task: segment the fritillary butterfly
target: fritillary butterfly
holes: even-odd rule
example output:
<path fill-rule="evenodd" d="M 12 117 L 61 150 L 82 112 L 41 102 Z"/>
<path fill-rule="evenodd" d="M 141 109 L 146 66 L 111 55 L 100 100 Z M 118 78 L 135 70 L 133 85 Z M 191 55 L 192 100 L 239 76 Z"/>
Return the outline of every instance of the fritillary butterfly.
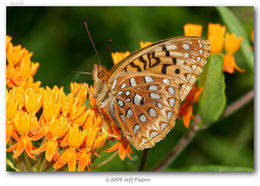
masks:
<path fill-rule="evenodd" d="M 114 121 L 121 130 L 123 134 L 137 150 L 141 150 L 152 147 L 159 141 L 164 138 L 169 131 L 175 126 L 175 121 L 179 111 L 180 104 L 186 97 L 202 71 L 210 52 L 210 46 L 208 40 L 198 37 L 177 37 L 154 43 L 131 54 L 116 65 L 109 72 L 102 65 L 95 65 L 92 73 L 94 82 L 94 94 L 96 98 L 96 102 L 100 111 L 102 111 L 103 115 Z"/>

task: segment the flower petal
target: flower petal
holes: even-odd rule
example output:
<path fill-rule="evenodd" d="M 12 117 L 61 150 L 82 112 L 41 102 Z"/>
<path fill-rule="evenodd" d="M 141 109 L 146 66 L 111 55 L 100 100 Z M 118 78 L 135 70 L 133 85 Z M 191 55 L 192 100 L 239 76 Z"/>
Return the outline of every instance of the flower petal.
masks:
<path fill-rule="evenodd" d="M 48 141 L 47 143 L 45 143 L 38 148 L 32 151 L 33 154 L 38 154 L 43 152 L 46 151 Z"/>
<path fill-rule="evenodd" d="M 202 25 L 194 24 L 185 24 L 184 26 L 184 30 L 185 36 L 196 36 L 201 37 L 202 31 Z"/>
<path fill-rule="evenodd" d="M 70 150 L 70 157 L 68 161 L 68 169 L 70 172 L 74 172 L 76 168 L 76 151 L 72 150 Z"/>
<path fill-rule="evenodd" d="M 117 150 L 119 147 L 119 142 L 116 143 L 112 146 L 109 148 L 104 151 L 106 152 L 111 152 Z"/>
<path fill-rule="evenodd" d="M 53 140 L 49 140 L 51 141 L 48 141 L 48 143 L 46 151 L 45 157 L 47 161 L 51 161 L 53 158 L 55 153 L 58 146 L 58 145 L 57 141 Z"/>
<path fill-rule="evenodd" d="M 190 104 L 187 108 L 186 112 L 184 113 L 183 118 L 184 125 L 187 129 L 189 127 L 192 114 L 193 106 L 191 105 Z"/>

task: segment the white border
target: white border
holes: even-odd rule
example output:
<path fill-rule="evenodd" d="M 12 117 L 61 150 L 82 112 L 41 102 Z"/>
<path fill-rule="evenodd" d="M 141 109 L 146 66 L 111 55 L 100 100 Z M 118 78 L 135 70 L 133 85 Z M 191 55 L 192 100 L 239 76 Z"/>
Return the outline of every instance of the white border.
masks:
<path fill-rule="evenodd" d="M 22 2 L 24 6 L 203 6 L 255 6 L 255 26 L 255 53 L 258 54 L 259 52 L 257 44 L 258 40 L 257 34 L 258 28 L 258 9 L 260 0 L 237 0 L 234 2 L 223 0 L 214 1 L 204 0 L 184 0 L 176 2 L 172 0 L 159 0 L 155 1 L 149 0 L 134 0 L 130 1 L 110 0 L 97 0 L 93 1 L 77 0 L 73 1 L 59 0 L 52 0 L 38 1 L 34 0 L 12 1 L 4 1 L 2 0 L 0 10 L 1 29 L 0 33 L 1 37 L 0 54 L 1 60 L 0 75 L 0 88 L 1 92 L 0 97 L 0 118 L 1 122 L 0 127 L 1 144 L 0 149 L 0 172 L 1 176 L 0 181 L 1 185 L 27 185 L 25 186 L 34 185 L 63 185 L 63 184 L 76 186 L 80 186 L 96 184 L 119 184 L 117 183 L 109 183 L 105 181 L 105 178 L 109 178 L 117 176 L 128 177 L 143 177 L 152 178 L 151 182 L 142 183 L 152 185 L 188 185 L 192 186 L 197 185 L 216 185 L 220 186 L 225 185 L 256 185 L 260 183 L 258 168 L 259 168 L 259 163 L 256 156 L 259 155 L 258 139 L 257 134 L 259 134 L 258 120 L 257 116 L 259 115 L 257 107 L 259 103 L 257 98 L 255 102 L 255 124 L 257 131 L 255 131 L 255 173 L 174 173 L 140 173 L 124 172 L 82 173 L 21 173 L 10 173 L 5 171 L 5 153 L 5 98 L 5 59 L 6 61 L 5 52 L 6 20 L 6 6 L 10 6 L 12 2 Z M 255 62 L 256 64 L 256 93 L 258 93 L 259 81 L 258 77 L 259 67 L 256 54 Z"/>

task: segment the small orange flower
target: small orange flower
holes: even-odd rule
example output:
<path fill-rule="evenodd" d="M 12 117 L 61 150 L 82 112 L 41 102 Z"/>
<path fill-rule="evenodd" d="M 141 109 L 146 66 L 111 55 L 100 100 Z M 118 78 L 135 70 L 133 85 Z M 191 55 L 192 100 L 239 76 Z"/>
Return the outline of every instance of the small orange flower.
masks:
<path fill-rule="evenodd" d="M 237 38 L 235 33 L 232 34 L 226 33 L 225 40 L 225 49 L 228 54 L 233 54 L 239 49 L 243 38 L 241 36 Z"/>
<path fill-rule="evenodd" d="M 223 59 L 223 71 L 226 72 L 230 73 L 234 73 L 234 70 L 236 70 L 242 73 L 246 71 L 240 68 L 236 65 L 235 58 L 233 55 L 240 47 L 242 41 L 242 37 L 239 37 L 237 38 L 235 33 L 231 34 L 227 33 L 226 32 L 225 45 L 226 54 L 224 54 Z"/>
<path fill-rule="evenodd" d="M 236 71 L 237 69 L 237 71 L 242 73 L 246 71 L 240 68 L 236 65 L 235 58 L 233 54 L 224 54 L 223 59 L 223 71 L 228 73 L 233 74 L 235 69 Z"/>
<path fill-rule="evenodd" d="M 73 94 L 71 93 L 69 93 L 66 97 L 65 93 L 62 93 L 61 106 L 61 111 L 63 116 L 67 116 L 68 114 L 71 110 L 74 98 Z"/>
<path fill-rule="evenodd" d="M 119 152 L 119 156 L 122 161 L 124 161 L 126 155 L 127 155 L 129 159 L 133 160 L 130 155 L 130 153 L 132 153 L 130 145 L 128 141 L 123 137 L 121 137 L 118 141 L 117 143 L 116 143 L 108 149 L 104 151 L 106 152 L 110 152 L 118 150 Z"/>
<path fill-rule="evenodd" d="M 24 90 L 23 88 L 14 86 L 9 92 L 8 94 L 10 95 L 7 97 L 7 103 L 9 99 L 10 100 L 14 100 L 18 105 L 17 105 L 19 110 L 22 110 L 23 106 L 24 108 L 25 100 Z M 8 103 L 7 105 L 9 105 Z"/>
<path fill-rule="evenodd" d="M 7 152 L 11 152 L 11 151 L 15 150 L 14 155 L 13 153 L 13 158 L 15 158 L 19 157 L 24 150 L 25 150 L 27 154 L 30 158 L 34 159 L 34 155 L 32 154 L 33 146 L 31 140 L 28 135 L 37 124 L 35 124 L 35 116 L 32 116 L 20 111 L 15 116 L 13 120 L 16 131 L 21 135 L 19 139 L 16 144 L 7 149 Z M 36 121 L 37 123 L 37 118 Z"/>
<path fill-rule="evenodd" d="M 202 25 L 194 24 L 185 24 L 184 26 L 184 30 L 185 36 L 196 36 L 201 37 L 202 31 Z"/>
<path fill-rule="evenodd" d="M 112 56 L 113 61 L 114 65 L 115 65 L 121 61 L 121 60 L 130 55 L 130 52 L 128 51 L 124 52 L 115 52 L 111 54 Z"/>
<path fill-rule="evenodd" d="M 145 42 L 141 41 L 140 42 L 140 48 L 143 48 L 148 46 L 152 44 L 152 42 L 148 41 Z"/>
<path fill-rule="evenodd" d="M 184 103 L 181 106 L 179 112 L 178 118 L 183 117 L 184 126 L 187 128 L 189 127 L 190 123 L 190 119 L 193 118 L 194 118 L 193 113 L 193 104 L 198 101 L 201 94 L 203 90 L 203 87 L 196 88 L 196 83 L 192 88 L 190 92 L 186 98 Z"/>
<path fill-rule="evenodd" d="M 35 89 L 29 88 L 25 90 L 25 105 L 26 109 L 30 114 L 34 115 L 38 112 L 42 105 L 42 93 L 40 92 L 35 91 Z"/>
<path fill-rule="evenodd" d="M 62 167 L 66 164 L 68 163 L 69 172 L 70 171 L 75 171 L 76 167 L 76 158 L 77 153 L 76 149 L 80 147 L 85 139 L 87 134 L 87 130 L 85 130 L 81 131 L 77 125 L 76 125 L 69 129 L 68 142 L 69 147 L 61 156 L 56 162 L 53 167 L 56 169 L 58 169 Z"/>
<path fill-rule="evenodd" d="M 8 122 L 7 120 L 6 127 L 6 144 L 8 144 L 12 136 L 16 141 L 19 141 L 19 136 L 18 136 L 13 123 L 12 122 Z"/>
<path fill-rule="evenodd" d="M 84 171 L 87 166 L 88 171 L 90 171 L 91 159 L 92 152 L 90 151 L 85 150 L 87 149 L 83 149 L 82 151 L 77 154 L 77 160 L 79 160 L 78 167 L 78 171 L 82 172 L 83 171 Z"/>
<path fill-rule="evenodd" d="M 53 168 L 57 170 L 58 169 L 59 169 L 64 166 L 64 165 L 68 163 L 68 167 L 70 172 L 73 171 L 75 171 L 76 167 L 76 151 L 74 149 L 70 148 L 68 148 L 61 156 L 59 160 L 57 161 L 56 162 L 53 166 Z"/>
<path fill-rule="evenodd" d="M 110 152 L 118 150 L 119 152 L 119 156 L 122 161 L 124 161 L 126 154 L 128 157 L 128 158 L 132 160 L 131 156 L 129 155 L 132 153 L 131 148 L 129 143 L 126 139 L 121 133 L 119 129 L 115 124 L 114 122 L 111 122 L 111 127 L 112 127 L 110 132 L 109 132 L 112 137 L 118 139 L 118 141 L 112 146 L 108 149 L 105 150 L 105 152 Z"/>
<path fill-rule="evenodd" d="M 10 66 L 16 65 L 21 62 L 23 56 L 28 54 L 29 53 L 26 49 L 22 49 L 22 45 L 14 46 L 10 44 L 8 47 L 7 56 L 6 55 L 8 63 L 8 64 L 12 65 Z"/>
<path fill-rule="evenodd" d="M 225 36 L 226 27 L 219 24 L 215 24 L 209 23 L 208 26 L 208 39 L 210 43 L 211 47 L 211 54 L 217 54 L 221 53 L 223 48 L 224 42 L 224 34 Z"/>

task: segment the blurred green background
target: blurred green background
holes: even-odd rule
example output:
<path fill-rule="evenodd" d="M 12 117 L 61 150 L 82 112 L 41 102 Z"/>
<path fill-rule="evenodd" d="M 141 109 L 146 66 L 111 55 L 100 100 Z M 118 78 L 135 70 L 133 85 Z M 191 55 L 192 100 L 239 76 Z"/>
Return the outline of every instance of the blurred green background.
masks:
<path fill-rule="evenodd" d="M 106 58 L 104 65 L 109 70 L 113 65 L 110 53 L 117 51 L 122 52 L 128 50 L 132 52 L 140 48 L 139 41 L 150 41 L 154 42 L 168 38 L 184 35 L 183 26 L 188 23 L 203 24 L 203 37 L 207 38 L 207 26 L 209 22 L 224 24 L 218 12 L 215 7 L 7 7 L 7 34 L 13 37 L 12 41 L 15 45 L 20 44 L 33 53 L 32 61 L 41 63 L 39 69 L 35 76 L 35 80 L 40 80 L 43 86 L 53 87 L 55 85 L 69 87 L 69 82 L 75 81 L 76 71 L 91 71 L 97 60 L 96 56 L 81 18 L 86 17 L 89 29 L 99 54 L 103 58 L 108 39 L 112 39 L 109 55 Z M 199 133 L 189 145 L 170 166 L 170 170 L 187 170 L 194 165 L 201 166 L 216 165 L 221 166 L 254 168 L 254 104 L 252 102 L 245 107 L 224 120 Z M 166 138 L 157 144 L 149 153 L 146 169 L 154 167 L 187 131 L 181 121 L 177 121 L 176 128 L 169 133 Z M 253 76 L 249 74 L 235 73 L 231 75 L 225 74 L 227 101 L 227 105 L 240 97 L 255 86 Z M 228 7 L 236 15 L 246 32 L 249 39 L 254 26 L 254 7 Z M 118 157 L 104 166 L 93 170 L 134 170 L 140 163 L 142 152 L 138 152 L 133 149 L 134 162 L 129 160 L 125 162 L 120 161 Z M 236 54 L 236 61 L 241 68 L 246 68 L 242 54 L 239 50 Z M 81 75 L 76 81 L 92 83 L 92 78 L 87 75 Z M 104 153 L 101 158 L 97 158 L 97 163 L 110 154 Z"/>

